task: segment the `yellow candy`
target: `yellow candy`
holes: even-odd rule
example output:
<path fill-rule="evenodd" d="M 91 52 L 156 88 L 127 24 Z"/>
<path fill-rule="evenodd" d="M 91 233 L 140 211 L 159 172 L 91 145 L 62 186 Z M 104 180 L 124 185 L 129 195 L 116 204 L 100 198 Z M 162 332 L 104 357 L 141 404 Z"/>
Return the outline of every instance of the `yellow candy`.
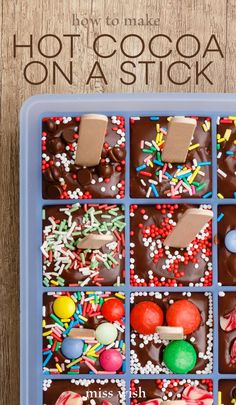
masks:
<path fill-rule="evenodd" d="M 56 299 L 53 305 L 53 309 L 55 314 L 57 317 L 62 319 L 65 318 L 70 318 L 74 313 L 76 309 L 75 303 L 74 302 L 70 297 L 66 296 L 61 296 Z"/>

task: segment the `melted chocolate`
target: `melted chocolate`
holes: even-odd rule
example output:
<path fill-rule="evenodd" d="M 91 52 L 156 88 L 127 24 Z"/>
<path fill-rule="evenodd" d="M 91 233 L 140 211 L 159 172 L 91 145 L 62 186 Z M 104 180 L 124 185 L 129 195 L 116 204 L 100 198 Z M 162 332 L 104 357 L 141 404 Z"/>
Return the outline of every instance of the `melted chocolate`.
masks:
<path fill-rule="evenodd" d="M 131 237 L 131 243 L 135 243 L 135 246 L 131 248 L 131 258 L 134 259 L 134 274 L 139 276 L 140 279 L 144 279 L 148 286 L 153 283 L 153 279 L 149 279 L 148 271 L 153 270 L 153 276 L 158 278 L 159 282 L 163 276 L 166 280 L 163 285 L 169 280 L 176 280 L 177 284 L 185 285 L 200 283 L 200 279 L 205 277 L 205 272 L 208 271 L 208 266 L 206 261 L 202 257 L 202 252 L 197 253 L 196 258 L 199 259 L 198 268 L 195 268 L 195 263 L 191 261 L 186 265 L 182 262 L 179 265 L 179 272 L 183 272 L 185 274 L 176 279 L 172 270 L 170 273 L 167 268 L 162 270 L 162 267 L 167 259 L 167 256 L 163 248 L 163 256 L 159 258 L 156 264 L 150 256 L 150 246 L 145 248 L 144 244 L 142 231 L 148 226 L 154 225 L 160 227 L 162 222 L 166 219 L 169 209 L 163 205 L 158 208 L 158 206 L 152 205 L 140 205 L 134 212 L 134 216 L 131 217 L 131 231 L 133 231 L 133 235 Z M 185 204 L 183 205 L 179 205 L 174 211 L 172 219 L 177 222 L 181 215 L 189 208 L 194 206 Z M 174 248 L 169 249 L 172 255 L 177 250 L 186 253 L 187 249 L 182 250 Z M 211 251 L 211 235 L 208 239 L 209 247 Z M 143 223 L 143 228 L 139 228 L 139 223 Z M 143 215 L 140 211 L 145 209 L 145 214 Z M 144 218 L 144 215 L 147 215 L 148 219 Z M 211 262 L 211 254 L 209 258 Z"/>
<path fill-rule="evenodd" d="M 223 218 L 218 222 L 217 245 L 218 243 L 218 267 L 219 281 L 224 285 L 230 286 L 231 285 L 236 285 L 236 253 L 233 253 L 226 249 L 224 241 L 227 233 L 231 230 L 236 230 L 236 205 L 225 205 L 218 207 L 218 216 L 222 213 L 224 214 Z"/>
<path fill-rule="evenodd" d="M 149 155 L 142 152 L 140 148 L 140 144 L 142 140 L 151 142 L 156 140 L 156 124 L 159 123 L 161 127 L 168 128 L 168 117 L 162 117 L 157 121 L 150 120 L 150 117 L 141 117 L 140 120 L 135 120 L 131 125 L 131 157 L 130 178 L 131 196 L 134 198 L 145 198 L 148 187 L 143 186 L 140 181 L 140 175 L 136 170 L 136 168 L 142 165 L 144 158 Z M 212 157 L 211 152 L 211 130 L 205 133 L 201 125 L 203 124 L 206 118 L 202 117 L 197 120 L 197 126 L 194 134 L 192 144 L 200 144 L 200 147 L 188 152 L 187 160 L 185 164 L 192 166 L 193 159 L 195 159 L 199 162 L 211 161 Z M 204 180 L 201 182 L 207 183 L 205 187 L 198 191 L 191 197 L 189 193 L 184 194 L 185 198 L 198 198 L 211 191 L 212 189 L 212 181 L 211 177 L 212 173 L 211 166 L 202 166 L 201 171 L 205 173 Z M 164 179 L 156 186 L 160 198 L 167 198 L 166 194 L 170 187 L 170 179 Z M 145 171 L 153 174 L 152 179 L 157 181 L 159 177 L 155 175 L 156 169 L 155 164 L 153 168 L 147 167 Z M 175 173 L 179 164 L 173 164 L 172 169 L 168 167 L 168 171 L 171 175 Z M 149 197 L 154 198 L 153 193 Z"/>
<path fill-rule="evenodd" d="M 97 167 L 88 167 L 86 172 L 81 173 L 76 176 L 76 171 L 83 168 L 79 167 L 75 170 L 74 160 L 75 154 L 75 146 L 78 138 L 80 117 L 74 117 L 68 122 L 63 122 L 62 118 L 54 119 L 45 118 L 42 123 L 43 137 L 46 137 L 42 145 L 43 150 L 42 153 L 47 155 L 50 160 L 50 167 L 55 167 L 60 164 L 61 173 L 60 178 L 56 178 L 44 173 L 47 169 L 45 159 L 44 155 L 42 159 L 43 167 L 42 184 L 43 198 L 48 199 L 60 199 L 65 198 L 69 199 L 88 198 L 116 198 L 117 194 L 122 199 L 124 196 L 125 155 L 125 142 L 123 136 L 118 131 L 125 132 L 123 117 L 116 117 L 120 123 L 113 123 L 109 117 L 107 133 L 105 140 L 101 162 L 107 163 L 109 169 L 97 171 Z M 65 153 L 65 158 L 68 162 L 68 170 L 66 170 L 60 159 L 59 155 Z M 72 197 L 68 194 L 68 191 L 75 192 L 76 196 Z M 103 177 L 100 182 L 101 175 Z"/>
<path fill-rule="evenodd" d="M 44 318 L 47 324 L 52 324 L 52 319 L 50 316 L 50 314 L 54 313 L 53 308 L 53 304 L 56 298 L 51 295 L 45 293 L 43 299 L 43 304 L 46 309 L 46 315 Z M 97 326 L 107 321 L 103 317 L 99 318 L 98 316 L 91 317 L 87 315 L 87 321 L 82 326 L 87 329 L 92 329 L 96 330 Z M 83 362 L 79 362 L 80 370 L 80 374 L 88 374 L 90 371 L 89 367 Z M 60 349 L 55 353 L 58 359 L 58 363 L 61 364 L 65 362 L 66 358 L 62 353 Z M 55 368 L 56 361 L 53 356 L 48 363 L 46 368 Z M 93 365 L 98 371 L 104 371 L 100 365 L 99 356 Z M 125 340 L 125 333 L 118 330 L 117 340 Z M 46 348 L 48 344 L 48 339 L 45 337 L 43 337 L 43 347 Z M 67 374 L 67 371 L 71 371 L 65 367 L 65 371 L 60 374 Z M 109 298 L 115 297 L 115 293 L 110 293 Z M 117 374 L 121 373 L 121 370 L 117 370 Z M 72 294 L 71 292 L 67 294 Z M 114 374 L 116 373 L 111 373 Z"/>
<path fill-rule="evenodd" d="M 187 383 L 182 380 L 175 379 L 174 381 L 167 380 L 152 380 L 154 379 L 146 380 L 131 380 L 131 395 L 132 393 L 131 405 L 138 403 L 133 400 L 138 400 L 138 402 L 152 400 L 156 398 L 169 399 L 174 400 L 178 400 L 182 398 L 182 394 L 184 390 L 189 384 L 189 382 Z M 209 387 L 211 387 L 212 381 L 210 380 L 191 380 L 191 385 L 194 385 L 200 388 L 209 392 Z M 175 384 L 173 386 L 173 381 Z"/>
<path fill-rule="evenodd" d="M 230 123 L 220 123 L 217 128 L 217 133 L 223 138 L 226 130 L 229 129 L 232 131 L 229 140 L 225 142 L 220 143 L 220 150 L 217 152 L 222 152 L 221 156 L 217 160 L 218 164 L 218 168 L 222 170 L 228 177 L 221 176 L 223 175 L 217 172 L 218 180 L 218 192 L 222 194 L 226 198 L 234 198 L 234 192 L 236 192 L 236 178 L 235 174 L 236 170 L 236 158 L 235 160 L 236 145 L 234 144 L 236 137 L 236 128 L 233 121 Z M 227 154 L 225 153 L 229 151 L 233 152 L 233 156 Z"/>
<path fill-rule="evenodd" d="M 232 374 L 236 373 L 236 363 L 233 365 L 230 364 L 230 353 L 233 343 L 236 338 L 236 329 L 229 332 L 223 331 L 219 324 L 219 369 L 221 373 Z M 231 312 L 236 306 L 236 293 L 227 292 L 224 297 L 219 297 L 219 318 Z"/>
<path fill-rule="evenodd" d="M 61 381 L 52 380 L 51 384 L 43 394 L 43 405 L 55 405 L 57 400 L 63 392 L 67 391 L 71 391 L 79 394 L 85 398 L 88 398 L 82 403 L 85 405 L 91 404 L 91 399 L 96 400 L 96 405 L 102 405 L 103 400 L 108 400 L 113 405 L 120 405 L 126 403 L 122 399 L 122 395 L 125 388 L 118 386 L 116 380 L 111 381 L 103 383 L 101 381 L 100 383 L 93 380 L 59 380 Z"/>
<path fill-rule="evenodd" d="M 158 298 L 147 293 L 145 296 L 135 296 L 133 305 L 131 303 L 131 311 L 134 305 L 142 301 L 151 301 L 157 303 L 162 309 L 165 315 L 170 305 L 170 300 L 176 301 L 183 299 L 187 299 L 197 306 L 201 315 L 202 321 L 198 329 L 191 334 L 187 335 L 186 341 L 192 343 L 198 355 L 199 352 L 206 354 L 207 350 L 209 350 L 209 344 L 207 335 L 212 332 L 212 329 L 206 324 L 209 319 L 209 298 L 203 293 L 191 293 L 191 298 L 181 293 L 170 293 L 166 296 L 163 292 Z M 152 340 L 142 348 L 138 347 L 143 340 L 138 333 L 131 329 L 131 334 L 133 333 L 136 335 L 134 339 L 137 345 L 130 347 L 136 353 L 141 366 L 144 368 L 149 360 L 154 366 L 158 365 L 163 368 L 163 351 L 166 346 L 162 343 L 156 343 Z M 189 372 L 192 374 L 198 370 L 205 370 L 209 363 L 209 358 L 205 359 L 197 357 L 197 362 L 195 368 Z M 193 343 L 190 341 L 191 337 L 196 338 Z M 164 325 L 167 325 L 164 320 Z"/>
<path fill-rule="evenodd" d="M 234 399 L 236 402 L 236 381 L 234 380 L 219 380 L 219 391 L 221 391 L 222 395 L 222 404 L 229 405 L 233 404 L 232 400 Z"/>

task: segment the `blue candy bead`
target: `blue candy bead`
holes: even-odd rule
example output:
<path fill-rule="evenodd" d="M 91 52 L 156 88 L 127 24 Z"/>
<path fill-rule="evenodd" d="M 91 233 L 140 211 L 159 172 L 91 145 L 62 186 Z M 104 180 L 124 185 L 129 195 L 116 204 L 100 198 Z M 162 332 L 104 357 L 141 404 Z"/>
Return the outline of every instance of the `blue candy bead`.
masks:
<path fill-rule="evenodd" d="M 236 253 L 236 230 L 232 230 L 228 232 L 225 237 L 225 247 L 232 253 Z"/>
<path fill-rule="evenodd" d="M 61 350 L 62 354 L 67 358 L 70 359 L 74 359 L 79 358 L 82 354 L 83 353 L 84 341 L 80 339 L 69 338 L 65 338 L 62 343 Z"/>

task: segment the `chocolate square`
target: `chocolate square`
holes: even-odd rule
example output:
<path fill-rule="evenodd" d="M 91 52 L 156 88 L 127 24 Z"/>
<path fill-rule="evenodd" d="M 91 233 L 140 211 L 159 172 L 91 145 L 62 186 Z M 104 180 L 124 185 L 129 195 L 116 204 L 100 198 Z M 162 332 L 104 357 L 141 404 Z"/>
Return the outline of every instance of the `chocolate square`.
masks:
<path fill-rule="evenodd" d="M 98 292 L 87 291 L 85 292 L 55 292 L 45 293 L 43 297 L 43 373 L 56 375 L 63 374 L 74 374 L 74 375 L 94 373 L 97 375 L 102 374 L 116 374 L 116 372 L 105 372 L 99 361 L 101 353 L 109 347 L 99 343 L 95 337 L 92 341 L 84 338 L 83 354 L 78 358 L 73 359 L 65 357 L 62 350 L 62 344 L 64 340 L 69 337 L 70 330 L 73 328 L 91 329 L 95 331 L 98 326 L 105 322 L 108 322 L 101 312 L 101 308 L 105 301 L 110 298 L 117 298 L 123 303 L 125 298 L 124 293 Z M 124 370 L 125 348 L 125 318 L 123 317 L 119 321 L 111 322 L 117 329 L 117 337 L 111 348 L 115 349 L 119 352 L 123 359 L 123 363 L 121 368 L 117 370 L 117 374 L 123 374 Z M 66 319 L 59 317 L 55 311 L 54 305 L 56 298 L 63 296 L 71 298 L 75 304 L 75 311 L 73 315 Z"/>
<path fill-rule="evenodd" d="M 125 172 L 125 127 L 124 118 L 120 116 L 115 116 L 109 117 L 107 132 L 100 162 L 98 166 L 84 168 L 76 165 L 75 160 L 77 144 L 77 140 L 79 136 L 80 116 L 75 117 L 47 117 L 43 119 L 42 126 L 42 188 L 43 198 L 48 199 L 79 199 L 102 198 L 115 198 L 119 199 L 124 197 L 125 184 L 124 180 Z"/>
<path fill-rule="evenodd" d="M 197 124 L 192 141 L 192 145 L 195 149 L 189 150 L 186 162 L 182 163 L 165 164 L 162 160 L 162 151 L 170 117 L 166 116 L 158 117 L 134 117 L 130 119 L 131 125 L 131 150 L 130 155 L 131 159 L 130 168 L 130 195 L 134 198 L 199 198 L 212 192 L 212 177 L 211 162 L 212 158 L 211 147 L 211 131 L 210 126 L 211 120 L 207 117 L 197 117 Z M 183 171 L 185 167 L 188 170 L 187 175 Z M 200 170 L 198 169 L 200 164 Z"/>
<path fill-rule="evenodd" d="M 235 125 L 236 121 L 236 117 L 222 117 L 218 119 L 217 134 L 217 160 L 218 170 L 217 174 L 218 182 L 218 191 L 220 198 L 236 198 L 236 141 L 236 127 Z"/>
<path fill-rule="evenodd" d="M 130 238 L 131 274 L 131 286 L 154 286 L 158 287 L 165 286 L 210 286 L 212 283 L 212 231 L 210 222 L 205 229 L 201 231 L 195 239 L 191 247 L 178 249 L 176 248 L 166 248 L 163 243 L 166 237 L 171 231 L 173 222 L 177 222 L 181 215 L 189 208 L 195 206 L 184 204 L 179 205 L 163 204 L 158 204 L 154 205 L 132 205 L 130 210 L 131 222 L 130 226 L 131 234 Z M 205 205 L 202 207 L 211 208 Z"/>
<path fill-rule="evenodd" d="M 225 238 L 228 232 L 236 229 L 236 205 L 219 205 L 218 208 L 218 227 L 217 234 L 215 238 L 215 243 L 217 243 L 218 251 L 218 273 L 219 281 L 222 285 L 226 285 L 228 286 L 232 285 L 236 285 L 236 253 L 232 252 L 226 248 L 225 243 Z"/>
<path fill-rule="evenodd" d="M 207 292 L 203 293 L 197 293 L 185 292 L 181 293 L 157 292 L 139 292 L 131 294 L 131 311 L 137 303 L 145 301 L 150 301 L 159 305 L 164 313 L 164 325 L 166 325 L 165 315 L 167 310 L 171 304 L 178 300 L 187 299 L 197 306 L 201 315 L 201 323 L 198 329 L 186 336 L 186 341 L 193 345 L 197 353 L 197 359 L 195 367 L 189 372 L 192 374 L 211 374 L 213 365 L 213 315 L 212 294 Z M 160 339 L 157 333 L 150 335 L 141 335 L 131 327 L 131 374 L 172 374 L 172 372 L 167 368 L 163 362 L 163 351 L 170 341 Z"/>
<path fill-rule="evenodd" d="M 99 286 L 103 285 L 110 286 L 123 284 L 125 280 L 125 265 L 124 208 L 122 205 L 92 204 L 75 204 L 66 206 L 58 205 L 46 206 L 43 210 L 43 243 L 42 247 L 43 261 L 43 282 L 46 287 L 51 286 L 83 286 L 90 285 Z M 79 249 L 77 246 L 79 240 L 90 234 L 96 233 L 107 234 L 109 231 L 113 237 L 113 241 L 104 245 L 99 249 L 94 250 L 84 249 Z"/>
<path fill-rule="evenodd" d="M 233 380 L 219 380 L 219 391 L 221 392 L 222 396 L 222 404 L 226 405 L 230 404 L 229 405 L 236 403 L 236 383 L 235 379 Z"/>
<path fill-rule="evenodd" d="M 220 373 L 229 374 L 236 374 L 236 311 L 236 292 L 220 292 L 219 295 L 219 352 L 219 369 Z M 221 318 L 225 318 L 225 325 L 227 325 L 227 329 L 223 330 L 220 322 Z"/>
<path fill-rule="evenodd" d="M 200 380 L 172 379 L 170 380 L 166 379 L 156 380 L 152 379 L 144 380 L 141 379 L 131 380 L 131 405 L 136 405 L 138 400 L 139 405 L 141 403 L 145 405 L 147 401 L 154 401 L 157 398 L 163 401 L 172 400 L 177 400 L 186 399 L 186 397 L 190 400 L 193 396 L 193 392 L 195 391 L 194 397 L 199 399 L 199 401 L 204 398 L 204 399 L 208 398 L 208 404 L 211 399 L 213 405 L 213 397 L 212 393 L 213 389 L 213 384 L 212 380 L 208 379 Z M 157 403 L 151 402 L 150 405 L 157 405 Z M 198 390 L 204 390 L 201 392 Z"/>
<path fill-rule="evenodd" d="M 125 405 L 125 381 L 123 380 L 114 379 L 110 380 L 106 379 L 74 379 L 70 380 L 44 380 L 43 385 L 43 405 L 55 405 L 57 400 L 58 400 L 63 392 L 70 392 L 78 394 L 83 398 L 83 405 L 90 405 L 92 400 L 96 401 L 96 405 L 104 405 L 108 400 L 111 405 Z"/>

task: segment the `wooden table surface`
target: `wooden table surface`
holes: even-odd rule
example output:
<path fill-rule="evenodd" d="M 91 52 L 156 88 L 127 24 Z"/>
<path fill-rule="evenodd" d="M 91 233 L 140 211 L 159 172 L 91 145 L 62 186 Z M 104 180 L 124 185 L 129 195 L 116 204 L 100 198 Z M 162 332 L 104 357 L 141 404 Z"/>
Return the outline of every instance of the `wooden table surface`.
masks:
<path fill-rule="evenodd" d="M 33 94 L 42 93 L 78 93 L 109 92 L 170 92 L 236 92 L 236 66 L 235 62 L 236 40 L 235 30 L 236 14 L 236 0 L 131 0 L 127 1 L 105 0 L 2 0 L 1 15 L 1 62 L 2 67 L 1 88 L 1 127 L 0 148 L 1 152 L 0 167 L 1 200 L 0 229 L 0 289 L 1 305 L 0 328 L 1 345 L 0 358 L 0 404 L 5 405 L 19 405 L 19 225 L 18 214 L 19 192 L 18 159 L 19 149 L 18 113 L 23 101 Z M 160 60 L 151 56 L 148 50 L 148 43 L 153 36 L 160 33 L 168 35 L 172 41 L 172 54 L 162 62 L 164 73 L 171 63 L 182 59 L 175 50 L 176 39 L 187 33 L 194 35 L 200 40 L 200 53 L 194 58 L 184 60 L 191 65 L 191 78 L 186 85 L 175 85 L 164 77 L 162 85 L 158 78 Z M 61 38 L 63 34 L 80 34 L 76 47 L 73 62 L 75 71 L 73 84 L 69 85 L 62 77 L 53 85 L 51 74 L 52 60 L 43 58 L 37 50 L 37 43 L 44 34 L 54 34 Z M 138 59 L 127 59 L 119 50 L 120 41 L 127 34 L 136 34 L 143 38 L 145 45 L 145 53 Z M 94 38 L 101 34 L 110 34 L 116 39 L 117 53 L 113 58 L 108 60 L 99 58 L 94 54 L 92 47 Z M 23 76 L 24 66 L 32 60 L 45 63 L 49 72 L 49 80 L 39 86 L 27 83 Z M 121 84 L 120 65 L 125 59 L 135 62 L 138 79 L 133 85 Z M 105 68 L 108 85 L 98 79 L 92 80 L 87 86 L 85 79 L 94 64 L 98 59 Z M 146 14 L 159 20 L 159 25 L 154 27 L 140 26 L 124 26 L 124 18 L 146 18 Z M 202 77 L 197 86 L 194 76 L 194 67 L 197 61 L 202 69 L 209 61 L 213 61 L 209 70 L 213 85 Z M 19 44 L 27 44 L 31 33 L 33 37 L 33 59 L 29 58 L 29 49 L 17 48 L 17 57 L 13 58 L 13 37 L 15 33 Z M 219 52 L 210 52 L 203 58 L 204 50 L 212 34 L 217 37 L 224 57 L 219 56 Z M 97 27 L 90 23 L 87 27 L 73 25 L 73 14 L 81 20 L 88 17 L 101 18 Z M 70 57 L 65 37 L 62 51 L 55 61 L 64 68 Z M 150 66 L 149 84 L 145 84 L 144 69 L 137 61 L 155 61 L 156 65 Z M 194 39 L 181 44 L 189 54 L 196 48 L 196 42 Z M 48 54 L 55 52 L 55 43 L 47 43 L 42 51 Z M 131 44 L 127 44 L 127 51 L 136 53 L 139 45 L 134 39 Z M 35 81 L 41 74 L 39 64 L 31 75 L 31 81 Z M 106 16 L 110 18 L 120 18 L 117 26 L 107 25 Z M 183 80 L 184 66 L 182 71 L 174 70 L 175 81 Z M 163 39 L 158 49 L 159 55 L 167 51 Z M 106 44 L 99 46 L 100 51 L 106 52 Z"/>

